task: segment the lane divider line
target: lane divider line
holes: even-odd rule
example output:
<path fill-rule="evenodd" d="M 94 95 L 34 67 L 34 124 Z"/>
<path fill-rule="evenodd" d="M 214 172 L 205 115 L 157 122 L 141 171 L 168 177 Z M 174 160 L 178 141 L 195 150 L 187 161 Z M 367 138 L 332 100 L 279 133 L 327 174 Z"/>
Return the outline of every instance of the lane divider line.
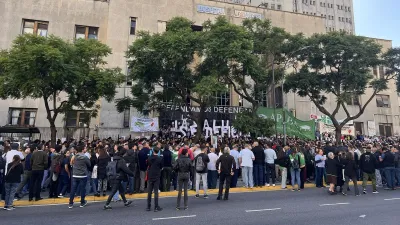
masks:
<path fill-rule="evenodd" d="M 400 198 L 393 198 L 389 199 L 383 199 L 386 201 L 396 200 L 400 200 Z"/>
<path fill-rule="evenodd" d="M 251 212 L 255 212 L 270 211 L 281 210 L 281 208 L 273 208 L 269 209 L 265 209 L 251 210 L 245 210 L 246 213 Z"/>
<path fill-rule="evenodd" d="M 186 216 L 182 216 L 172 217 L 156 218 L 151 219 L 154 221 L 163 220 L 177 219 L 188 218 L 192 218 L 197 216 L 195 215 L 190 215 Z"/>
<path fill-rule="evenodd" d="M 319 205 L 322 207 L 323 206 L 329 206 L 344 205 L 348 205 L 351 203 L 334 203 L 332 204 L 323 204 Z"/>

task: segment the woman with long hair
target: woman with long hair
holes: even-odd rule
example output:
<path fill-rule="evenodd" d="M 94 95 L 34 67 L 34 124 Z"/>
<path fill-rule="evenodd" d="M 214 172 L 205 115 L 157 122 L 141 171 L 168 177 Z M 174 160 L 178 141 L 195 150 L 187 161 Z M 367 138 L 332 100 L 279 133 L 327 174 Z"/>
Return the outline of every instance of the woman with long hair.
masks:
<path fill-rule="evenodd" d="M 5 176 L 5 204 L 4 209 L 7 210 L 12 210 L 16 208 L 13 206 L 13 202 L 15 194 L 20 182 L 21 182 L 21 175 L 22 175 L 24 171 L 23 167 L 21 163 L 21 159 L 19 155 L 14 155 L 12 162 L 7 165 L 7 172 Z"/>
<path fill-rule="evenodd" d="M 289 157 L 288 157 L 286 152 L 289 150 L 289 146 L 285 146 L 285 147 L 279 150 L 277 156 L 277 163 L 280 167 L 281 175 L 282 178 L 281 183 L 281 187 L 282 189 L 286 189 L 287 175 L 287 170 L 289 167 L 290 162 Z"/>
<path fill-rule="evenodd" d="M 106 196 L 107 186 L 107 173 L 106 168 L 108 164 L 111 160 L 111 158 L 107 153 L 105 149 L 101 147 L 99 150 L 99 156 L 97 160 L 97 172 L 98 188 L 97 192 L 95 196 L 99 197 L 100 196 L 100 192 L 103 191 L 103 196 Z"/>
<path fill-rule="evenodd" d="M 292 191 L 295 191 L 295 184 L 297 184 L 297 191 L 300 191 L 301 182 L 300 179 L 300 170 L 301 172 L 300 163 L 300 154 L 298 153 L 298 149 L 297 147 L 293 147 L 289 156 L 291 164 L 290 169 L 291 177 Z"/>
<path fill-rule="evenodd" d="M 345 165 L 344 173 L 345 179 L 345 181 L 342 194 L 346 196 L 347 194 L 350 178 L 353 182 L 355 191 L 355 195 L 357 196 L 361 195 L 359 194 L 359 190 L 357 184 L 357 165 L 354 159 L 354 157 L 353 153 L 347 151 L 345 160 L 343 164 Z"/>

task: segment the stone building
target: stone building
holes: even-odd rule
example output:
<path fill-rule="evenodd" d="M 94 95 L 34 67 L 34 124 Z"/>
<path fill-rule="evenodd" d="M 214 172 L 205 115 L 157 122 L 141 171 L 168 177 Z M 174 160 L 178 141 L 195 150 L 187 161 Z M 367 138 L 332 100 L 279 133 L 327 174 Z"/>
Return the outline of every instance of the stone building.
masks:
<path fill-rule="evenodd" d="M 18 35 L 25 33 L 33 33 L 45 36 L 52 34 L 72 41 L 77 38 L 95 38 L 111 47 L 113 52 L 107 59 L 109 67 L 120 67 L 127 74 L 127 61 L 125 57 L 125 53 L 128 47 L 135 39 L 138 30 L 145 30 L 154 33 L 166 31 L 166 21 L 176 16 L 182 16 L 194 21 L 195 27 L 200 25 L 208 19 L 212 20 L 221 15 L 227 16 L 231 22 L 238 24 L 246 17 L 256 17 L 270 19 L 273 25 L 283 28 L 292 34 L 301 32 L 308 36 L 313 34 L 326 32 L 326 20 L 319 15 L 305 14 L 291 10 L 272 10 L 246 4 L 239 4 L 234 0 L 211 1 L 207 0 L 0 0 L 0 29 L 2 33 L 0 37 L 0 49 L 7 49 Z M 88 124 L 86 117 L 85 111 L 73 111 L 64 116 L 59 116 L 56 122 L 58 132 L 57 138 L 92 136 L 106 137 L 129 136 L 131 133 L 129 128 L 131 116 L 140 114 L 133 109 L 118 114 L 114 102 L 109 103 L 104 100 L 99 100 L 101 108 L 97 118 L 92 118 Z M 42 99 L 34 99 L 12 100 L 0 100 L 0 126 L 34 126 L 40 129 L 42 139 L 50 139 L 49 127 Z M 377 128 L 380 123 L 392 124 L 395 134 L 399 129 L 399 107 L 396 91 L 389 91 L 384 95 L 389 95 L 391 102 L 390 107 L 376 107 L 373 101 L 368 111 L 360 120 L 365 131 L 368 121 L 376 121 Z M 284 106 L 295 111 L 300 119 L 308 119 L 315 111 L 310 101 L 287 94 Z M 220 100 L 219 106 L 234 106 L 245 105 L 232 90 L 216 97 Z M 118 90 L 117 99 L 130 94 L 131 81 L 127 80 Z M 377 40 L 386 47 L 392 46 L 390 41 Z M 382 101 L 388 102 L 385 96 Z"/>

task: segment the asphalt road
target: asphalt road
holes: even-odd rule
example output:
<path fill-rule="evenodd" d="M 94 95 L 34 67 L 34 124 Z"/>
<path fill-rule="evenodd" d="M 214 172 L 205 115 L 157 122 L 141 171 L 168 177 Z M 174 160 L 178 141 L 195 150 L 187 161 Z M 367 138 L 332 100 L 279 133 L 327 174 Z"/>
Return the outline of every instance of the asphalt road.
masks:
<path fill-rule="evenodd" d="M 392 225 L 400 225 L 399 209 L 400 199 L 400 190 L 394 191 L 388 191 L 380 190 L 380 194 L 369 194 L 356 197 L 350 191 L 348 196 L 337 195 L 331 196 L 326 193 L 326 189 L 309 188 L 300 192 L 283 191 L 231 194 L 229 201 L 217 201 L 215 195 L 211 195 L 209 199 L 201 199 L 189 198 L 189 209 L 185 211 L 175 211 L 176 198 L 166 198 L 160 199 L 160 206 L 165 209 L 160 212 L 145 212 L 146 201 L 142 199 L 135 200 L 133 207 L 125 208 L 122 203 L 112 203 L 113 210 L 104 211 L 102 208 L 104 203 L 92 203 L 83 208 L 76 207 L 72 209 L 68 209 L 67 205 L 20 207 L 13 211 L 0 211 L 0 218 L 1 224 L 14 225 L 27 224 L 50 225 L 98 225 L 141 224 L 176 225 L 184 224 L 199 225 L 212 225 L 216 224 L 239 225 L 249 224 L 253 225 L 276 224 L 287 225 L 291 224 L 298 225 L 336 225 L 340 224 L 347 225 L 375 225 L 379 224 Z"/>

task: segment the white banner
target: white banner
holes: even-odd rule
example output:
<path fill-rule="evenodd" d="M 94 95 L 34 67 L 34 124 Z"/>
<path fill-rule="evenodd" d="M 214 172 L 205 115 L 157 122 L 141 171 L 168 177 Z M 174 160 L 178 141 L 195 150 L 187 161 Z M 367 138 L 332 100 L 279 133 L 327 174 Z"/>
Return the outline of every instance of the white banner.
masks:
<path fill-rule="evenodd" d="M 159 131 L 159 123 L 158 118 L 142 118 L 132 117 L 131 122 L 131 131 L 134 132 L 155 132 Z"/>
<path fill-rule="evenodd" d="M 369 136 L 376 136 L 376 130 L 375 121 L 367 121 L 367 125 L 368 133 Z"/>

